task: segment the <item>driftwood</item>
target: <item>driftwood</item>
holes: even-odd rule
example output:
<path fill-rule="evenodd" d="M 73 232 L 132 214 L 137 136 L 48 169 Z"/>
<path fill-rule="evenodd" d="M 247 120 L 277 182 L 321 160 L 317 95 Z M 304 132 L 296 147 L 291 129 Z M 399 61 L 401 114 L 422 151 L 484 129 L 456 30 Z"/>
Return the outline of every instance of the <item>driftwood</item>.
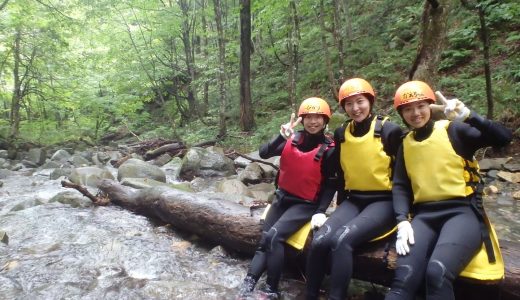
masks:
<path fill-rule="evenodd" d="M 151 150 L 147 151 L 144 155 L 145 160 L 149 160 L 161 155 L 165 153 L 170 153 L 174 156 L 186 149 L 186 146 L 181 142 L 173 142 L 175 143 L 170 143 L 159 147 L 153 150 Z"/>
<path fill-rule="evenodd" d="M 227 249 L 249 255 L 253 255 L 261 233 L 261 227 L 258 216 L 253 216 L 249 208 L 224 200 L 213 194 L 195 194 L 167 188 L 153 188 L 138 190 L 124 186 L 115 181 L 106 179 L 101 181 L 99 188 L 110 198 L 111 202 L 140 214 L 161 220 L 170 224 L 179 229 L 197 234 L 205 240 L 220 244 Z M 458 279 L 455 286 L 458 299 L 520 299 L 520 262 L 519 255 L 520 243 L 516 242 L 501 241 L 501 247 L 506 265 L 506 277 L 502 282 L 490 284 L 474 283 L 464 279 Z M 396 260 L 396 254 L 393 248 L 385 253 L 385 247 L 389 240 L 369 244 L 355 253 L 354 278 L 386 286 L 391 283 Z M 300 254 L 300 270 L 305 261 Z"/>
<path fill-rule="evenodd" d="M 105 206 L 109 204 L 110 202 L 109 198 L 103 195 L 97 194 L 99 195 L 93 195 L 84 187 L 78 184 L 75 184 L 71 182 L 62 180 L 61 183 L 62 187 L 71 188 L 78 190 L 79 192 L 88 198 L 95 204 L 101 206 Z"/>

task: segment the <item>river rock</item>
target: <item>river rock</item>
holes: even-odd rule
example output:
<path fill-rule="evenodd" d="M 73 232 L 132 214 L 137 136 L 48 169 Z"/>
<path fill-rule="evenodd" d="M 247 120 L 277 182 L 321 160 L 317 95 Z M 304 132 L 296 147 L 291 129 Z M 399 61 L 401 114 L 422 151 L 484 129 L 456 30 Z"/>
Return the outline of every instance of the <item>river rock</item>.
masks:
<path fill-rule="evenodd" d="M 1 242 L 7 245 L 9 242 L 9 238 L 6 232 L 2 230 L 0 230 L 0 242 Z"/>
<path fill-rule="evenodd" d="M 520 172 L 520 163 L 512 164 L 507 163 L 509 164 L 504 164 L 503 167 L 506 170 L 510 172 Z"/>
<path fill-rule="evenodd" d="M 72 168 L 68 167 L 65 167 L 61 168 L 57 168 L 53 170 L 50 174 L 50 178 L 51 180 L 55 180 L 63 176 L 68 177 L 72 172 Z"/>
<path fill-rule="evenodd" d="M 484 193 L 489 195 L 498 193 L 498 188 L 496 186 L 492 185 L 487 185 L 489 186 L 484 187 Z"/>
<path fill-rule="evenodd" d="M 268 202 L 272 200 L 274 196 L 274 194 L 275 188 L 273 184 L 265 183 L 259 183 L 261 184 L 252 185 L 248 187 L 248 188 L 250 192 L 257 201 Z"/>
<path fill-rule="evenodd" d="M 71 156 L 71 154 L 65 150 L 63 149 L 59 149 L 52 155 L 50 159 L 51 161 L 55 161 L 63 163 L 67 161 Z"/>
<path fill-rule="evenodd" d="M 88 207 L 93 206 L 93 204 L 91 200 L 84 196 L 79 193 L 72 191 L 63 191 L 53 196 L 49 201 L 49 203 L 57 202 L 60 203 L 70 205 L 70 206 L 75 208 L 80 207 Z"/>
<path fill-rule="evenodd" d="M 479 166 L 481 170 L 492 170 L 490 169 L 498 170 L 502 169 L 502 165 L 506 164 L 508 162 L 513 158 L 509 157 L 507 158 L 497 158 L 483 159 L 479 161 Z"/>
<path fill-rule="evenodd" d="M 246 166 L 246 168 L 239 174 L 238 179 L 246 184 L 255 184 L 260 183 L 263 177 L 263 171 L 259 164 L 255 162 L 253 162 Z"/>
<path fill-rule="evenodd" d="M 166 182 L 166 177 L 165 172 L 156 166 L 141 160 L 133 158 L 130 158 L 121 165 L 118 170 L 117 178 L 120 182 L 124 178 L 147 178 L 156 180 L 162 182 Z"/>
<path fill-rule="evenodd" d="M 8 151 L 6 150 L 2 150 L 4 149 L 0 150 L 0 158 L 4 159 L 8 159 L 9 155 L 8 156 Z"/>
<path fill-rule="evenodd" d="M 29 160 L 24 159 L 20 162 L 24 167 L 29 168 L 37 168 L 39 165 Z"/>
<path fill-rule="evenodd" d="M 218 148 L 209 148 L 191 147 L 184 157 L 179 175 L 181 179 L 190 181 L 195 177 L 225 177 L 236 174 L 234 162 L 223 154 L 222 150 Z"/>
<path fill-rule="evenodd" d="M 78 168 L 74 168 L 69 176 L 69 180 L 73 183 L 87 186 L 96 187 L 101 179 L 114 179 L 114 177 L 108 170 L 97 167 L 82 167 Z"/>
<path fill-rule="evenodd" d="M 512 196 L 513 196 L 514 199 L 520 200 L 520 191 L 515 191 L 517 192 L 514 192 Z"/>
<path fill-rule="evenodd" d="M 498 177 L 509 182 L 518 183 L 520 182 L 520 173 L 514 173 L 503 171 L 499 171 L 497 174 Z"/>
<path fill-rule="evenodd" d="M 241 181 L 237 179 L 230 179 L 219 182 L 217 185 L 217 192 L 221 192 L 226 194 L 237 195 L 243 195 L 251 197 L 253 196 L 246 185 Z"/>
<path fill-rule="evenodd" d="M 153 164 L 160 167 L 164 165 L 169 162 L 172 158 L 172 156 L 167 153 L 164 153 L 152 161 Z"/>
<path fill-rule="evenodd" d="M 13 171 L 5 169 L 0 169 L 0 179 L 4 179 L 15 174 Z"/>
<path fill-rule="evenodd" d="M 185 182 L 176 184 L 170 184 L 147 178 L 124 178 L 121 182 L 122 185 L 129 186 L 133 188 L 140 189 L 152 187 L 157 187 L 161 186 L 164 187 L 173 188 L 184 191 L 189 192 L 193 192 L 193 190 L 190 185 L 190 184 Z"/>
<path fill-rule="evenodd" d="M 29 150 L 27 156 L 27 160 L 38 166 L 42 165 L 45 161 L 47 156 L 46 150 L 42 148 L 33 148 Z"/>
<path fill-rule="evenodd" d="M 88 166 L 92 163 L 91 162 L 81 155 L 75 154 L 69 158 L 69 160 L 75 168 L 76 167 L 83 167 Z"/>
<path fill-rule="evenodd" d="M 165 172 L 166 176 L 169 176 L 171 180 L 175 180 L 178 178 L 182 162 L 182 159 L 178 157 L 175 157 L 172 159 L 167 163 L 161 166 L 160 168 Z"/>

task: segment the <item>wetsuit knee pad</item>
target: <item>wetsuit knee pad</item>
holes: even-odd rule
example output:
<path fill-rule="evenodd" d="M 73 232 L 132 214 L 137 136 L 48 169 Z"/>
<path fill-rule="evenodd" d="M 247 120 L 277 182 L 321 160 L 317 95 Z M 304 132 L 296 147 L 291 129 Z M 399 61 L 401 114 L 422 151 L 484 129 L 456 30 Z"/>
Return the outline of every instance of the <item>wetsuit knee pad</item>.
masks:
<path fill-rule="evenodd" d="M 445 281 L 452 282 L 455 278 L 450 271 L 446 269 L 445 265 L 439 260 L 431 260 L 428 264 L 426 272 L 426 280 L 428 287 L 433 288 L 441 288 L 447 282 Z"/>
<path fill-rule="evenodd" d="M 392 285 L 392 289 L 396 288 L 397 289 L 405 289 L 405 290 L 409 288 L 410 280 L 414 278 L 414 268 L 410 265 L 399 265 L 395 270 L 395 279 Z"/>
<path fill-rule="evenodd" d="M 263 232 L 259 245 L 259 249 L 264 250 L 262 251 L 267 251 L 272 249 L 272 245 L 275 240 L 276 237 L 278 232 L 276 228 L 275 227 L 271 227 L 270 231 L 264 232 Z"/>
<path fill-rule="evenodd" d="M 342 226 L 334 236 L 333 240 L 332 251 L 336 251 L 341 248 L 341 250 L 348 251 L 352 251 L 352 247 L 351 246 L 347 241 L 349 233 L 357 229 L 356 225 L 352 225 L 347 226 Z"/>
<path fill-rule="evenodd" d="M 331 229 L 329 225 L 325 224 L 315 233 L 314 232 L 313 238 L 311 244 L 311 248 L 314 249 L 323 248 L 327 248 L 331 243 L 331 237 L 332 239 L 331 233 Z"/>

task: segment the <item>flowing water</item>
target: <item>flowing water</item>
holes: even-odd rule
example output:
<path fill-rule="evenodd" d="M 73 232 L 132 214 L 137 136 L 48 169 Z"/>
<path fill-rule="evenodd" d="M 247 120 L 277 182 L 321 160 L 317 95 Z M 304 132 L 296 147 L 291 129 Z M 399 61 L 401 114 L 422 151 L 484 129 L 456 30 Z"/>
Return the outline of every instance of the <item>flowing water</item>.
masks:
<path fill-rule="evenodd" d="M 4 186 L 0 188 L 0 229 L 6 232 L 9 238 L 8 244 L 0 243 L 0 299 L 234 299 L 237 288 L 246 272 L 249 260 L 228 255 L 219 247 L 202 246 L 189 240 L 195 239 L 177 233 L 167 225 L 160 224 L 116 206 L 100 207 L 93 206 L 88 199 L 80 197 L 78 192 L 60 187 L 59 180 L 49 180 L 45 174 L 35 175 L 24 175 L 19 173 L 1 180 Z M 517 204 L 508 193 L 490 197 L 487 205 L 490 216 L 501 238 L 520 242 L 520 219 L 516 218 Z M 302 283 L 297 281 L 284 280 L 280 285 L 286 299 L 301 299 Z"/>

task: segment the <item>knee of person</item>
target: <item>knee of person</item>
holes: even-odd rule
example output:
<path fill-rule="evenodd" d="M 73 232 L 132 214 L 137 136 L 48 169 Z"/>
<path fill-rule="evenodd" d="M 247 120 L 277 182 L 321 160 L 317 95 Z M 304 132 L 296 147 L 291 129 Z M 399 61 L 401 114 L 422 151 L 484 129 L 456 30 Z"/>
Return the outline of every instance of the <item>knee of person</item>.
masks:
<path fill-rule="evenodd" d="M 426 271 L 426 283 L 429 288 L 439 288 L 445 285 L 445 283 L 454 281 L 454 276 L 447 270 L 445 266 L 441 261 L 437 260 L 433 260 L 428 263 Z"/>
<path fill-rule="evenodd" d="M 330 234 L 331 230 L 329 225 L 324 224 L 315 234 L 314 232 L 313 238 L 311 244 L 311 248 L 313 249 L 326 248 L 330 243 L 330 238 L 331 238 Z"/>
<path fill-rule="evenodd" d="M 263 232 L 260 242 L 259 248 L 265 251 L 270 250 L 272 247 L 273 242 L 274 242 L 277 235 L 277 229 L 274 227 L 272 227 L 269 231 L 265 232 Z"/>
<path fill-rule="evenodd" d="M 410 280 L 414 278 L 414 268 L 410 265 L 399 265 L 395 270 L 395 279 L 392 285 L 392 288 L 401 288 L 399 289 L 405 288 Z"/>

